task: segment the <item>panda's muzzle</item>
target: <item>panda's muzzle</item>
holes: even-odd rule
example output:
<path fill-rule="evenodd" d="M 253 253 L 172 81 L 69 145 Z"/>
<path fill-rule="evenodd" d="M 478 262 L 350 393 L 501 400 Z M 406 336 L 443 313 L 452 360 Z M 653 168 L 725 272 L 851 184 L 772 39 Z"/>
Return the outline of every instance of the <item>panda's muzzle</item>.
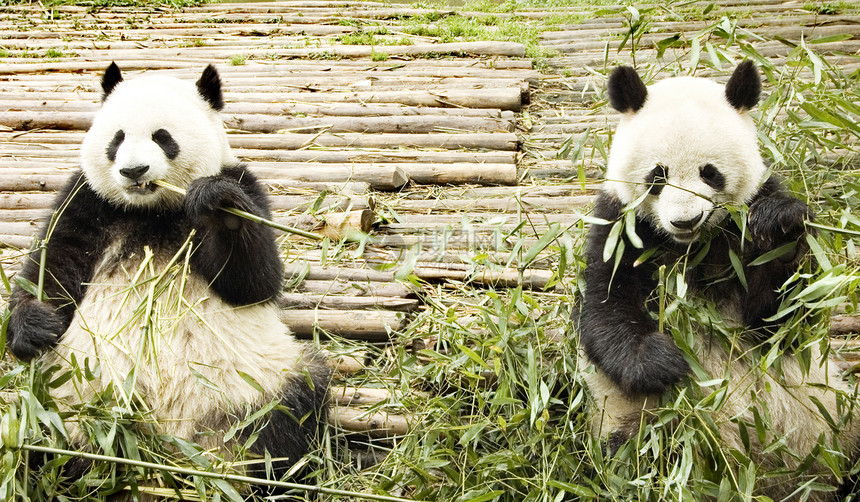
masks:
<path fill-rule="evenodd" d="M 150 181 L 141 181 L 141 177 L 149 171 L 149 165 L 137 165 L 135 166 L 122 168 L 119 171 L 122 176 L 134 182 L 134 185 L 129 187 L 130 190 L 141 191 L 154 191 L 158 186 Z"/>

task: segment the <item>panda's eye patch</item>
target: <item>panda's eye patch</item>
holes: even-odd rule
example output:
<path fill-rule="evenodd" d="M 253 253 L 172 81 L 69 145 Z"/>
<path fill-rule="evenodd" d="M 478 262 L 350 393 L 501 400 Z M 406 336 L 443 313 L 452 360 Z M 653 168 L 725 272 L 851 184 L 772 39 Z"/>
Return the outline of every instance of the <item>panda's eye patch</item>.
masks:
<path fill-rule="evenodd" d="M 168 131 L 164 129 L 157 129 L 152 135 L 152 139 L 163 151 L 166 157 L 171 160 L 175 159 L 179 153 L 179 145 Z"/>
<path fill-rule="evenodd" d="M 646 184 L 650 185 L 649 192 L 652 195 L 659 195 L 667 181 L 668 171 L 666 167 L 658 164 L 648 175 L 645 180 Z"/>
<path fill-rule="evenodd" d="M 700 168 L 700 177 L 705 183 L 716 190 L 721 191 L 725 188 L 725 178 L 713 164 L 706 164 Z"/>
<path fill-rule="evenodd" d="M 108 160 L 112 162 L 115 161 L 117 152 L 118 149 L 125 139 L 125 135 L 123 130 L 118 130 L 108 145 L 106 149 L 106 153 Z"/>

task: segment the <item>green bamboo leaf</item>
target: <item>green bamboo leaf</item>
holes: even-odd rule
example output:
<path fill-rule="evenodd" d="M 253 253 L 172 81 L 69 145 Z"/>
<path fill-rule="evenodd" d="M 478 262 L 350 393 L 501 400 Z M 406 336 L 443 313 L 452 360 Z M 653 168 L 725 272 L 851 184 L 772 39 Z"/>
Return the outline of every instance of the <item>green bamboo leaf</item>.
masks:
<path fill-rule="evenodd" d="M 791 253 L 796 249 L 796 242 L 790 242 L 763 254 L 750 262 L 749 266 L 759 266 Z"/>
<path fill-rule="evenodd" d="M 742 263 L 740 259 L 734 250 L 729 249 L 729 256 L 731 263 L 732 267 L 736 274 L 744 289 L 747 289 L 747 283 Z"/>
<path fill-rule="evenodd" d="M 456 344 L 457 348 L 464 353 L 473 361 L 486 369 L 490 369 L 490 367 L 476 352 L 462 344 Z"/>

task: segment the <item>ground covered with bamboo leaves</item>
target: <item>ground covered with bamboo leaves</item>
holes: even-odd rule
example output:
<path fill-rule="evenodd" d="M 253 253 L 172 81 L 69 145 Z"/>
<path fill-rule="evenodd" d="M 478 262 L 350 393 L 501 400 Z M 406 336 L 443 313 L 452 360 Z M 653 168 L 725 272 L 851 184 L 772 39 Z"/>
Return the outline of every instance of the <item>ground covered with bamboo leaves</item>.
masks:
<path fill-rule="evenodd" d="M 387 398 L 368 409 L 410 416 L 409 433 L 393 437 L 351 434 L 331 427 L 301 463 L 304 477 L 285 480 L 327 489 L 319 500 L 356 500 L 355 492 L 406 500 L 448 501 L 675 500 L 752 500 L 756 484 L 781 472 L 764 469 L 741 451 L 720 448 L 708 413 L 720 404 L 719 389 L 707 394 L 696 381 L 682 387 L 641 434 L 611 458 L 589 432 L 575 329 L 569 321 L 581 289 L 582 247 L 587 218 L 505 228 L 505 257 L 475 254 L 468 265 L 476 271 L 511 264 L 523 272 L 537 260 L 553 273 L 542 288 L 494 287 L 466 280 L 430 283 L 414 274 L 409 260 L 388 266 L 400 281 L 418 286 L 423 307 L 383 345 L 336 338 L 326 346 L 332 353 L 361 355 L 364 369 L 342 376 L 348 386 L 386 390 Z M 634 62 L 646 81 L 678 73 L 724 78 L 741 58 L 752 58 L 764 72 L 765 97 L 756 110 L 764 156 L 793 192 L 808 201 L 815 211 L 817 235 L 809 241 L 814 259 L 803 271 L 811 286 L 793 293 L 784 306 L 787 327 L 774 336 L 801 349 L 829 342 L 832 314 L 855 314 L 860 273 L 857 248 L 860 233 L 858 164 L 860 60 L 819 48 L 858 37 L 858 32 L 784 41 L 778 55 L 766 54 L 757 42 L 776 40 L 755 26 L 754 10 L 723 17 L 720 7 L 706 3 L 664 3 L 593 10 L 592 17 L 614 16 L 625 20 L 613 44 L 581 68 L 565 64 L 564 49 L 541 43 L 537 35 L 549 26 L 525 14 L 517 21 L 533 34 L 530 55 L 541 58 L 544 92 L 521 113 L 523 143 L 521 183 L 532 186 L 593 182 L 605 165 L 613 121 L 602 88 L 607 72 L 617 64 Z M 224 478 L 230 467 L 193 444 L 152 434 L 145 412 L 108 394 L 76 411 L 88 425 L 92 442 L 87 450 L 101 456 L 86 475 L 72 482 L 60 478 L 69 457 L 23 447 L 67 449 L 61 418 L 47 395 L 51 375 L 34 365 L 17 364 L 7 358 L 2 363 L 0 499 L 87 500 L 128 489 L 193 500 L 239 500 L 246 480 Z M 670 270 L 660 301 L 666 306 L 660 320 L 682 346 L 690 326 L 720 321 L 677 288 Z M 467 32 L 462 26 L 478 24 L 472 16 L 464 20 L 421 20 L 422 37 L 488 37 L 487 31 Z M 584 17 L 572 18 L 560 2 L 485 4 L 483 10 L 509 13 L 556 8 L 571 32 Z M 325 261 L 349 263 L 370 241 L 325 244 Z M 838 3 L 798 5 L 804 12 L 858 17 L 856 4 Z M 381 193 L 377 212 L 396 223 L 400 193 Z M 684 35 L 660 32 L 659 24 L 682 20 L 703 26 Z M 836 466 L 847 453 L 823 446 L 814 454 L 826 464 Z M 843 354 L 850 377 L 853 358 L 850 334 L 832 346 Z M 798 499 L 813 491 L 833 489 L 807 478 L 798 488 Z M 546 178 L 528 175 L 562 160 L 567 167 Z M 308 487 L 293 486 L 284 500 L 306 500 Z M 313 244 L 284 243 L 286 255 L 307 252 Z M 767 416 L 752 424 L 755 435 L 767 438 Z M 793 455 L 776 439 L 767 449 L 781 455 Z M 763 350 L 762 365 L 774 364 L 780 354 Z M 575 130 L 548 125 L 579 122 L 588 124 Z M 155 478 L 162 487 L 137 485 L 145 477 Z M 575 106 L 564 98 L 566 92 L 580 96 Z M 32 461 L 45 455 L 49 462 L 39 467 Z M 860 463 L 839 474 L 860 473 Z M 135 466 L 118 463 L 119 458 L 139 462 Z"/>

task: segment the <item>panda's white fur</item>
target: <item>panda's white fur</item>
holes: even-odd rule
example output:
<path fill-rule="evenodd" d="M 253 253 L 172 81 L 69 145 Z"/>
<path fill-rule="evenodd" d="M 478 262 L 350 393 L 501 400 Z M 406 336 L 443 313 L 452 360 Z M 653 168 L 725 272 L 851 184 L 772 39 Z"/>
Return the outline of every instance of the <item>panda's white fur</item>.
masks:
<path fill-rule="evenodd" d="M 619 261 L 603 258 L 612 225 L 592 225 L 587 251 L 586 290 L 579 321 L 580 339 L 585 355 L 581 362 L 592 401 L 592 423 L 595 435 L 608 440 L 613 451 L 634 434 L 666 397 L 666 391 L 689 375 L 690 367 L 670 336 L 660 332 L 652 314 L 659 266 L 681 263 L 705 249 L 700 262 L 684 271 L 690 295 L 697 295 L 716 306 L 728 328 L 740 334 L 729 338 L 713 326 L 699 326 L 691 347 L 701 368 L 714 380 L 727 379 L 726 400 L 713 415 L 723 446 L 745 451 L 738 422 L 754 423 L 754 409 L 769 415 L 773 435 L 784 438 L 787 446 L 801 457 L 777 456 L 763 452 L 774 436 L 762 443 L 750 432 L 750 456 L 765 469 L 797 468 L 823 437 L 826 445 L 837 439 L 843 452 L 856 459 L 860 445 L 860 425 L 856 419 L 835 431 L 814 404 L 817 399 L 836 422 L 857 412 L 855 390 L 844 380 L 839 367 L 813 346 L 808 373 L 790 348 L 785 348 L 779 365 L 763 370 L 757 355 L 773 326 L 766 319 L 775 313 L 782 297 L 777 290 L 793 275 L 802 260 L 806 245 L 804 223 L 810 214 L 805 204 L 787 194 L 774 177 L 769 178 L 759 152 L 755 126 L 748 112 L 758 99 L 760 85 L 755 67 L 747 62 L 738 67 L 726 87 L 705 79 L 685 77 L 667 79 L 646 88 L 632 68 L 617 68 L 609 79 L 610 104 L 623 114 L 613 140 L 605 184 L 593 211 L 598 218 L 621 222 L 625 206 L 637 201 L 635 232 L 647 248 L 658 249 L 652 257 L 639 261 L 644 249 L 637 249 L 622 232 L 626 246 Z M 777 477 L 759 481 L 755 492 L 780 500 L 792 494 L 801 484 L 816 478 L 819 483 L 837 483 L 824 466 L 814 463 L 807 472 L 793 478 Z M 725 205 L 749 205 L 746 240 L 725 211 Z M 797 250 L 762 265 L 749 265 L 758 256 L 794 241 Z M 743 284 L 732 271 L 730 252 L 740 259 L 748 283 Z M 833 493 L 814 492 L 808 500 L 833 500 Z M 703 232 L 711 236 L 706 248 L 697 247 Z"/>
<path fill-rule="evenodd" d="M 256 427 L 258 435 L 251 452 L 271 455 L 277 473 L 283 473 L 305 453 L 318 427 L 325 422 L 329 372 L 326 360 L 312 345 L 296 340 L 280 319 L 276 299 L 282 285 L 282 266 L 272 229 L 236 217 L 220 209 L 230 207 L 270 218 L 266 190 L 232 155 L 218 111 L 223 107 L 220 77 L 211 65 L 195 84 L 161 76 L 124 80 L 115 64 L 103 76 L 104 100 L 83 143 L 81 155 L 82 174 L 75 174 L 56 200 L 54 223 L 43 226 L 41 238 L 48 237 L 43 302 L 22 287 L 13 290 L 8 334 L 9 348 L 19 359 L 39 358 L 43 368 L 56 367 L 55 376 L 72 375 L 50 390 L 61 410 L 70 411 L 109 390 L 120 406 L 138 406 L 157 432 L 195 441 L 230 458 L 236 442 L 245 442 Z M 282 404 L 225 442 L 223 434 L 272 401 Z M 66 424 L 74 444 L 86 445 L 87 422 L 71 420 Z M 35 284 L 38 280 L 41 256 L 36 251 L 19 275 Z M 187 196 L 155 184 L 160 179 L 187 191 Z M 265 476 L 265 467 L 249 471 Z"/>

